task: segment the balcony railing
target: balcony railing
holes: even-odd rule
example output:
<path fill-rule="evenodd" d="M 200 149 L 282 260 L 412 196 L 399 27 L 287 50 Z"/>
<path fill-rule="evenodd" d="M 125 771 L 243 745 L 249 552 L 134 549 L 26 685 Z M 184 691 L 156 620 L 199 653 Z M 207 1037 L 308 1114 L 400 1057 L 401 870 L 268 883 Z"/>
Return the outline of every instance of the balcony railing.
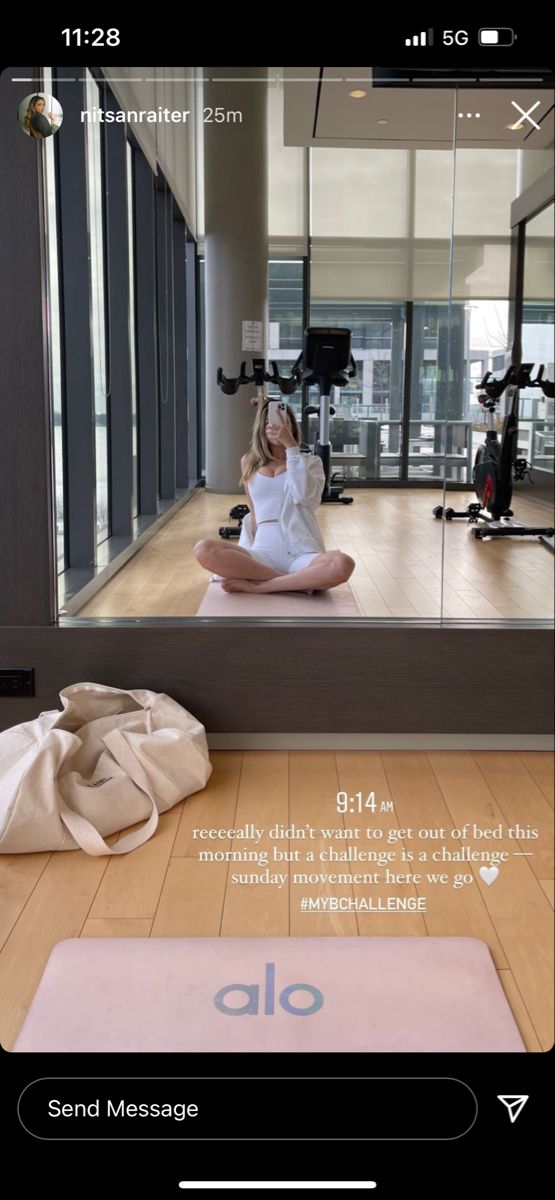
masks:
<path fill-rule="evenodd" d="M 331 420 L 332 466 L 341 469 L 346 478 L 362 480 L 401 479 L 404 462 L 402 447 L 402 420 L 347 419 L 337 418 Z M 472 480 L 473 449 L 472 424 L 469 420 L 425 420 L 410 421 L 408 453 L 406 457 L 407 479 L 445 479 L 466 483 Z M 311 442 L 315 440 L 318 419 L 314 417 L 311 421 Z"/>

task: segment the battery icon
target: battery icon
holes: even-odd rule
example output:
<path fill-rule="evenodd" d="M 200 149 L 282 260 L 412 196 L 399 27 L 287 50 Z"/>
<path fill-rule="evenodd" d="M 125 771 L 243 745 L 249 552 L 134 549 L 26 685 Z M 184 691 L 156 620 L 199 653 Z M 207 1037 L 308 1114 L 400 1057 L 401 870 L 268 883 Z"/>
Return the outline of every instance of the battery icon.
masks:
<path fill-rule="evenodd" d="M 512 45 L 515 39 L 515 34 L 512 29 L 505 27 L 497 28 L 483 28 L 479 30 L 479 44 L 487 47 L 498 46 L 508 46 Z"/>

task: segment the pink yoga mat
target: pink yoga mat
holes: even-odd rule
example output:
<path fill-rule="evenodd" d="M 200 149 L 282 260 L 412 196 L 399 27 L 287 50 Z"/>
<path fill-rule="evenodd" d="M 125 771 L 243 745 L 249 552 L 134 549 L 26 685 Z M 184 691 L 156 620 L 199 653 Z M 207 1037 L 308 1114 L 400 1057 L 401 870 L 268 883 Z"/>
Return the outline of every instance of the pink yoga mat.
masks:
<path fill-rule="evenodd" d="M 357 617 L 361 615 L 356 599 L 348 583 L 324 592 L 320 592 L 310 595 L 306 593 L 287 593 L 260 595 L 245 593 L 225 593 L 218 582 L 211 582 L 200 605 L 196 615 L 204 617 L 275 617 L 288 616 L 296 618 L 333 617 Z"/>
<path fill-rule="evenodd" d="M 430 1051 L 481 1052 L 525 1050 L 486 944 L 474 938 L 381 937 L 369 938 L 251 938 L 86 939 L 62 941 L 54 949 L 14 1049 L 19 1052 L 264 1051 Z"/>

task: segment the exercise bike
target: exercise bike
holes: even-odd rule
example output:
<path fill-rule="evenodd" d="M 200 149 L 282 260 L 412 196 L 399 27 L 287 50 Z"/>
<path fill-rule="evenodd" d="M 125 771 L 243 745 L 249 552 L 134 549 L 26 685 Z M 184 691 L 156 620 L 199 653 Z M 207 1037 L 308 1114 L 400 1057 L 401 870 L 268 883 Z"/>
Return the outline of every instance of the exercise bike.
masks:
<path fill-rule="evenodd" d="M 449 520 L 465 517 L 472 527 L 471 532 L 475 538 L 533 536 L 542 538 L 553 537 L 555 531 L 553 526 L 527 526 L 512 522 L 513 512 L 510 507 L 514 482 L 531 476 L 531 468 L 525 459 L 518 457 L 518 428 L 519 388 L 541 387 L 545 395 L 553 395 L 555 385 L 543 379 L 544 366 L 540 366 L 535 380 L 530 378 L 533 362 L 510 366 L 502 379 L 496 380 L 489 371 L 478 387 L 482 393 L 477 398 L 487 414 L 487 428 L 485 441 L 477 450 L 473 471 L 473 482 L 478 500 L 468 505 L 466 510 L 459 512 L 449 507 L 437 506 L 433 511 L 435 518 Z M 494 426 L 495 415 L 501 396 L 507 387 L 509 391 L 510 407 L 504 420 L 500 439 Z M 485 523 L 479 527 L 478 521 Z"/>
<path fill-rule="evenodd" d="M 293 371 L 299 371 L 302 384 L 308 386 L 317 386 L 319 391 L 319 405 L 304 408 L 303 415 L 319 414 L 319 429 L 314 451 L 320 458 L 324 467 L 325 481 L 321 503 L 336 503 L 349 504 L 353 502 L 353 497 L 343 497 L 344 488 L 341 473 L 331 473 L 330 416 L 336 413 L 330 402 L 333 387 L 345 387 L 350 379 L 357 376 L 357 366 L 351 351 L 351 330 L 344 328 L 311 327 L 304 330 L 303 349 L 294 365 Z"/>

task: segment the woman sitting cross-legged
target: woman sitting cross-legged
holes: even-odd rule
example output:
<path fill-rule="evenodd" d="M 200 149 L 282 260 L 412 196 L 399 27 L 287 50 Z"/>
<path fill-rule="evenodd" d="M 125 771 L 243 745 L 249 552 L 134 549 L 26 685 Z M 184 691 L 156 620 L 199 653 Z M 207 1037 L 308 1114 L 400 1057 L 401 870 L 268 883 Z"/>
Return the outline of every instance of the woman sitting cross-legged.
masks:
<path fill-rule="evenodd" d="M 325 480 L 321 458 L 311 454 L 302 454 L 299 448 L 299 431 L 293 410 L 289 406 L 281 410 L 283 418 L 270 423 L 267 400 L 257 411 L 250 450 L 242 459 L 242 479 L 250 510 L 244 521 L 238 546 L 216 539 L 204 539 L 195 545 L 194 554 L 201 565 L 221 578 L 221 588 L 229 592 L 273 593 L 287 591 L 318 591 L 332 588 L 348 580 L 355 567 L 354 559 L 339 550 L 326 551 L 321 531 L 315 513 L 320 503 Z"/>

